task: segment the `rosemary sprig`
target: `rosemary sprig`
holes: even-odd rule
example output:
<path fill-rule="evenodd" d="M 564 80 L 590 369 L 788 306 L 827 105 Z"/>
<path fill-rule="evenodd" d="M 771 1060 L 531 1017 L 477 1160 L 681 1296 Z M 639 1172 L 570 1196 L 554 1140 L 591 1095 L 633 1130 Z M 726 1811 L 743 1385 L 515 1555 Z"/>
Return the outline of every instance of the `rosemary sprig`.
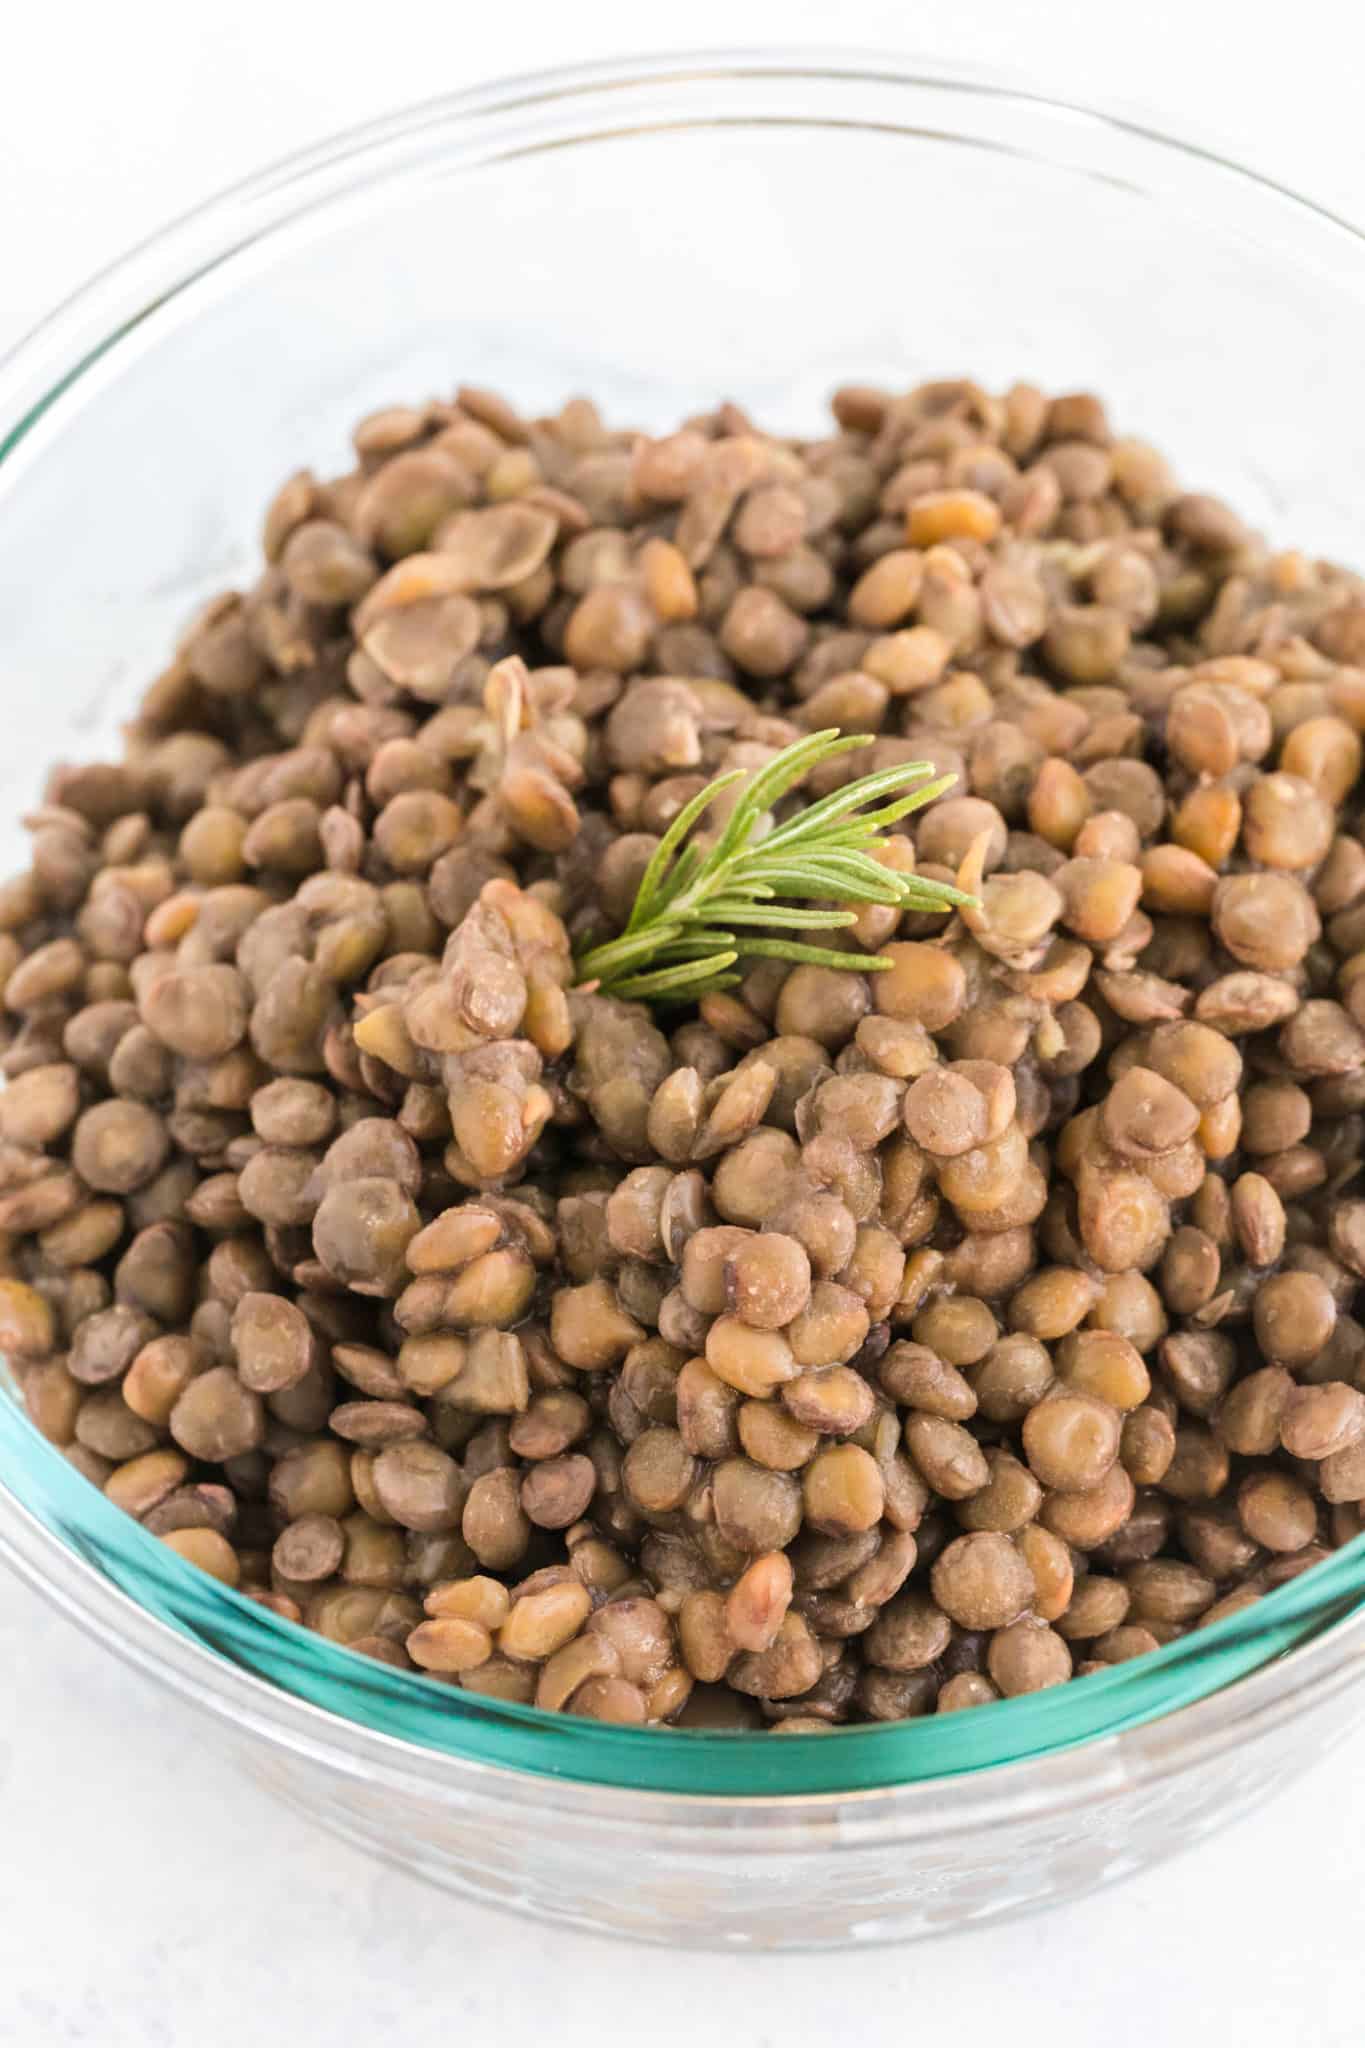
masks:
<path fill-rule="evenodd" d="M 579 953 L 577 984 L 628 999 L 687 1002 L 737 983 L 742 958 L 772 957 L 863 972 L 878 971 L 891 963 L 866 954 L 823 947 L 773 933 L 831 930 L 854 924 L 857 913 L 846 905 L 873 903 L 929 912 L 975 903 L 976 899 L 940 881 L 895 872 L 874 858 L 891 826 L 951 788 L 954 776 L 933 777 L 931 763 L 900 763 L 842 786 L 776 826 L 764 827 L 774 806 L 818 765 L 871 744 L 873 736 L 827 729 L 792 743 L 749 779 L 730 816 L 711 841 L 687 837 L 718 796 L 750 775 L 742 768 L 717 776 L 685 805 L 665 832 L 643 875 L 629 922 L 620 936 Z"/>

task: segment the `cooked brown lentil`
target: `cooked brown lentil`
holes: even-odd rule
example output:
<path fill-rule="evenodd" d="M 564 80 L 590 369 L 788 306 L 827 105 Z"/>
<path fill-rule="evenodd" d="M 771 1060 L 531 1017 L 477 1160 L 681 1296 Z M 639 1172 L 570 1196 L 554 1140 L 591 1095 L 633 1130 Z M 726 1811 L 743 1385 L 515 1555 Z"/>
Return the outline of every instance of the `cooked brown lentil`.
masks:
<path fill-rule="evenodd" d="M 659 439 L 611 430 L 584 402 L 537 419 L 479 391 L 362 421 L 349 476 L 290 478 L 269 510 L 261 581 L 204 612 L 142 705 L 121 767 L 53 771 L 28 873 L 1 891 L 0 1335 L 37 1426 L 181 1557 L 341 1643 L 475 1690 L 619 1722 L 817 1727 L 963 1709 L 1139 1655 L 1247 1601 L 1357 1531 L 1365 1488 L 1365 1205 L 1351 1193 L 1365 1091 L 1365 868 L 1358 578 L 1266 547 L 1214 499 L 1181 494 L 1151 450 L 1112 438 L 1098 400 L 952 383 L 838 395 L 834 436 L 808 446 L 767 436 L 727 406 Z M 623 926 L 659 835 L 706 780 L 831 724 L 872 737 L 857 773 L 923 757 L 958 783 L 892 837 L 887 864 L 958 882 L 980 900 L 954 915 L 862 905 L 846 939 L 888 963 L 875 975 L 765 958 L 691 1015 L 573 990 L 573 946 Z M 783 818 L 855 772 L 836 759 L 783 803 Z"/>

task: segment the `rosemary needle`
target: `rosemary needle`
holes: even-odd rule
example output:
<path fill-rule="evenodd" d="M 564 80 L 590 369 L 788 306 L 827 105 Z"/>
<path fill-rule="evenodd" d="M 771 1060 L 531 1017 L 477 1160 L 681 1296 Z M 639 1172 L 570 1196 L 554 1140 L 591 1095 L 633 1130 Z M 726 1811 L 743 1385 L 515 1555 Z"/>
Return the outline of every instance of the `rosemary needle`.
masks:
<path fill-rule="evenodd" d="M 843 735 L 829 728 L 791 743 L 755 774 L 739 768 L 717 776 L 681 809 L 650 858 L 624 931 L 615 939 L 587 946 L 577 957 L 577 982 L 626 999 L 688 1002 L 739 982 L 738 962 L 751 957 L 784 959 L 861 972 L 875 972 L 890 964 L 875 956 L 811 944 L 800 933 L 837 930 L 857 921 L 852 904 L 876 904 L 931 911 L 974 904 L 976 900 L 942 881 L 892 870 L 876 858 L 894 824 L 951 788 L 954 776 L 936 777 L 928 762 L 903 762 L 848 783 L 773 826 L 770 815 L 775 805 L 818 765 L 872 744 L 872 735 Z M 709 839 L 690 835 L 719 795 L 748 780 L 721 830 Z"/>

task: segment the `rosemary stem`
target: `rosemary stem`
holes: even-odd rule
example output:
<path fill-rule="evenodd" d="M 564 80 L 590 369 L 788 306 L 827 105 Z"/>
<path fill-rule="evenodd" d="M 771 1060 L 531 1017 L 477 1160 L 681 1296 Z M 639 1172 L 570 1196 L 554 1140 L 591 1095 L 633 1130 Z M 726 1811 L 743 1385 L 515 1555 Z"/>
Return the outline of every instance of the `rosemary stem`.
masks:
<path fill-rule="evenodd" d="M 783 797 L 823 763 L 873 742 L 870 735 L 843 735 L 831 729 L 801 737 L 752 774 L 733 769 L 715 778 L 685 804 L 658 843 L 645 869 L 626 928 L 614 938 L 585 947 L 576 960 L 577 981 L 629 999 L 685 1002 L 736 982 L 735 963 L 744 958 L 776 958 L 867 973 L 889 964 L 872 955 L 809 944 L 799 933 L 836 930 L 856 922 L 855 904 L 947 911 L 976 901 L 948 885 L 882 864 L 878 857 L 896 822 L 951 787 L 952 777 L 935 778 L 928 762 L 899 763 L 840 787 L 763 833 L 763 823 Z M 733 810 L 713 837 L 698 840 L 693 830 L 719 795 L 735 790 Z"/>

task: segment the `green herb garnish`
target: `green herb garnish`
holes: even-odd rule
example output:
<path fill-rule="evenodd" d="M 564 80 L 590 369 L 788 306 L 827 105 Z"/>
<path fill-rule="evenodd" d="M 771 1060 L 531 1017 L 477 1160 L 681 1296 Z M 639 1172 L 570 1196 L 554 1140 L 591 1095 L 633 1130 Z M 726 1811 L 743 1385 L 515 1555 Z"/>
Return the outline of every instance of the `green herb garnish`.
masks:
<path fill-rule="evenodd" d="M 764 832 L 766 815 L 795 784 L 825 761 L 872 744 L 873 736 L 829 729 L 795 741 L 756 773 L 740 768 L 716 777 L 684 806 L 663 836 L 642 878 L 629 922 L 619 937 L 579 953 L 577 982 L 626 999 L 689 1002 L 740 982 L 739 960 L 765 956 L 861 972 L 877 972 L 891 963 L 871 955 L 825 948 L 771 933 L 842 928 L 857 921 L 848 905 L 875 903 L 932 913 L 977 900 L 941 881 L 895 872 L 873 857 L 896 822 L 943 794 L 957 778 L 943 775 L 904 795 L 907 785 L 933 775 L 932 763 L 904 762 L 847 784 Z M 719 794 L 752 776 L 729 818 L 710 843 L 687 836 Z"/>

